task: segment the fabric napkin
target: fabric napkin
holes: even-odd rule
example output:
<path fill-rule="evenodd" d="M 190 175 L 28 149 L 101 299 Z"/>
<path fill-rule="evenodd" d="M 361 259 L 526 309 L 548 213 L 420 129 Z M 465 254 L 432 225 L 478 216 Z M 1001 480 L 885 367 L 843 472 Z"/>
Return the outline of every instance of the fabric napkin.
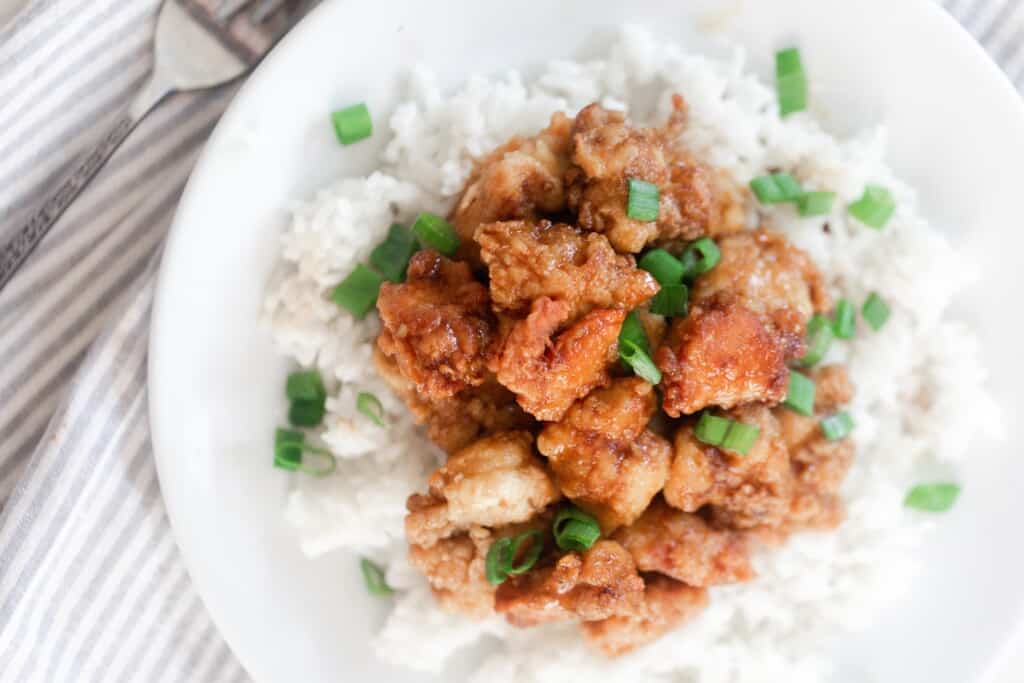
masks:
<path fill-rule="evenodd" d="M 147 422 L 146 369 L 149 315 L 159 249 L 193 161 L 231 95 L 231 91 L 174 97 L 147 119 L 57 225 L 39 249 L 0 297 L 0 681 L 125 681 L 206 683 L 249 679 L 218 634 L 190 582 L 169 527 L 153 463 Z M 0 241 L 8 238 L 45 199 L 67 166 L 138 89 L 151 65 L 152 30 L 159 0 L 32 0 L 0 33 Z M 946 0 L 945 6 L 983 43 L 1019 88 L 1024 83 L 1024 0 Z"/>

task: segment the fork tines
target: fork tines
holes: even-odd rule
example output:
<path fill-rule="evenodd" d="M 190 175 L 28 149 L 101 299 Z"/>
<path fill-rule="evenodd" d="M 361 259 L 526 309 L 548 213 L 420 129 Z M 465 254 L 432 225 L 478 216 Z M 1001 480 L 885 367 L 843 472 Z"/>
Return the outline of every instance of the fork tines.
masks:
<path fill-rule="evenodd" d="M 230 49 L 249 64 L 261 59 L 278 39 L 292 27 L 319 0 L 167 0 L 177 2 L 214 34 Z"/>

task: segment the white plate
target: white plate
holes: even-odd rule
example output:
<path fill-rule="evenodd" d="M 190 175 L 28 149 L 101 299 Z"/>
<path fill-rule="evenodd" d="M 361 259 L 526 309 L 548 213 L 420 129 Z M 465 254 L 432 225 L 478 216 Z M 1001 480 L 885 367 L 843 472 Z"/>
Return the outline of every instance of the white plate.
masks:
<path fill-rule="evenodd" d="M 594 55 L 615 28 L 629 21 L 645 24 L 661 38 L 685 42 L 696 49 L 724 36 L 745 46 L 764 76 L 770 75 L 772 50 L 789 43 L 801 45 L 818 101 L 828 104 L 832 126 L 845 131 L 882 120 L 891 128 L 890 163 L 920 190 L 923 210 L 936 224 L 952 233 L 984 270 L 985 280 L 960 303 L 980 331 L 1009 426 L 1024 424 L 1016 392 L 1024 383 L 1020 346 L 1021 162 L 1024 158 L 1024 109 L 1008 82 L 965 32 L 927 0 L 798 0 L 752 1 L 578 0 L 511 2 L 397 0 L 363 3 L 328 1 L 292 33 L 246 84 L 211 139 L 190 181 L 165 252 L 153 322 L 150 374 L 153 436 L 163 493 L 192 578 L 226 639 L 257 681 L 423 680 L 376 663 L 366 644 L 385 614 L 385 602 L 366 595 L 352 558 L 341 553 L 313 562 L 302 557 L 280 516 L 286 477 L 270 466 L 272 430 L 282 417 L 281 387 L 286 367 L 257 323 L 266 282 L 276 258 L 277 236 L 287 217 L 282 207 L 338 176 L 372 171 L 385 136 L 346 149 L 335 144 L 326 114 L 354 100 L 367 100 L 380 131 L 399 96 L 404 73 L 417 61 L 429 64 L 452 86 L 473 72 L 494 73 L 510 67 L 529 68 L 551 58 Z M 928 568 L 911 597 L 882 616 L 873 630 L 844 640 L 836 650 L 844 681 L 922 681 L 954 683 L 976 680 L 993 661 L 1020 617 L 1024 591 L 1019 496 L 1024 467 L 1015 450 L 978 443 L 966 479 L 966 493 L 926 548 Z"/>

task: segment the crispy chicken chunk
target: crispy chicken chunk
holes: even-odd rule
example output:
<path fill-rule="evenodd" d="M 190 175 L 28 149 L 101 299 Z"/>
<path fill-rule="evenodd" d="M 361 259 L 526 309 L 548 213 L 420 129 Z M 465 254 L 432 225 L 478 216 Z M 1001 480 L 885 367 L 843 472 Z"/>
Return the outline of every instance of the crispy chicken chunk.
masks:
<path fill-rule="evenodd" d="M 708 605 L 707 589 L 689 586 L 664 576 L 652 574 L 644 576 L 645 586 L 642 605 L 636 614 L 611 617 L 603 620 L 586 622 L 581 625 L 584 637 L 608 657 L 617 657 L 655 640 L 694 616 Z"/>
<path fill-rule="evenodd" d="M 410 543 L 429 547 L 439 540 L 474 525 L 493 527 L 525 521 L 550 504 L 560 499 L 561 495 L 545 469 L 543 463 L 532 451 L 532 434 L 521 432 L 501 432 L 482 439 L 450 457 L 447 463 L 431 475 L 428 495 L 413 494 L 407 502 L 406 533 Z"/>
<path fill-rule="evenodd" d="M 520 405 L 529 413 L 541 420 L 559 420 L 575 400 L 588 394 L 594 388 L 605 385 L 609 380 L 608 367 L 616 360 L 618 335 L 627 311 L 620 309 L 600 309 L 590 312 L 555 336 L 557 331 L 569 318 L 572 308 L 569 303 L 542 297 L 534 301 L 529 315 L 513 326 L 491 367 L 500 383 L 514 392 Z"/>
<path fill-rule="evenodd" d="M 632 555 L 640 571 L 661 573 L 690 585 L 699 587 L 746 581 L 754 576 L 749 561 L 746 540 L 741 533 L 713 529 L 700 516 L 674 509 L 658 497 L 637 521 L 615 533 L 612 538 L 622 544 Z"/>
<path fill-rule="evenodd" d="M 785 361 L 792 356 L 793 339 L 781 334 L 770 322 L 734 300 L 721 297 L 693 305 L 688 317 L 673 320 L 667 340 L 655 353 L 655 361 L 662 373 L 663 409 L 672 417 L 694 413 L 708 406 L 732 407 L 752 402 L 779 403 L 786 395 L 789 372 Z"/>
<path fill-rule="evenodd" d="M 477 264 L 478 249 L 473 237 L 479 225 L 498 221 L 531 218 L 541 214 L 561 213 L 566 207 L 565 173 L 567 169 L 572 119 L 561 113 L 555 113 L 548 127 L 532 138 L 514 138 L 479 161 L 470 176 L 451 216 L 452 222 L 462 242 L 461 256 Z"/>
<path fill-rule="evenodd" d="M 409 556 L 410 564 L 425 575 L 435 597 L 445 610 L 482 620 L 493 613 L 495 588 L 486 581 L 485 558 L 492 540 L 492 532 L 480 527 L 471 527 L 468 532 L 440 540 L 430 547 L 411 545 Z"/>
<path fill-rule="evenodd" d="M 686 512 L 695 512 L 705 505 L 711 505 L 716 522 L 732 528 L 748 528 L 762 525 L 778 526 L 787 514 L 794 485 L 787 448 L 782 438 L 778 422 L 769 409 L 762 405 L 750 405 L 726 413 L 730 419 L 759 427 L 760 432 L 755 444 L 745 456 L 716 448 L 698 441 L 694 435 L 692 425 L 686 425 L 677 432 L 674 445 L 674 455 L 664 495 L 670 505 Z"/>
<path fill-rule="evenodd" d="M 602 620 L 612 616 L 632 614 L 639 609 L 643 598 L 644 584 L 629 553 L 616 543 L 602 539 L 582 554 L 573 552 L 562 556 L 553 566 L 534 570 L 522 575 L 511 577 L 499 586 L 495 598 L 495 607 L 513 626 L 524 627 L 576 617 L 584 621 Z"/>
<path fill-rule="evenodd" d="M 486 364 L 494 333 L 494 318 L 490 311 L 488 289 L 475 280 L 467 264 L 449 260 L 430 249 L 414 254 L 408 268 L 407 281 L 401 284 L 383 283 L 377 303 L 383 327 L 377 343 L 385 355 L 395 359 L 399 372 L 413 383 L 418 394 L 430 401 L 448 398 L 465 388 L 482 384 L 486 375 Z"/>
<path fill-rule="evenodd" d="M 557 484 L 567 497 L 596 517 L 605 533 L 636 520 L 666 482 L 672 447 L 667 441 L 646 427 L 658 407 L 652 385 L 637 377 L 616 380 L 606 388 L 596 390 L 572 406 L 560 422 L 547 424 L 537 439 L 538 449 L 547 457 Z"/>
<path fill-rule="evenodd" d="M 603 235 L 584 232 L 572 226 L 544 221 L 513 221 L 483 225 L 477 231 L 476 238 L 481 247 L 481 256 L 489 270 L 491 297 L 496 308 L 506 311 L 519 312 L 528 310 L 532 301 L 540 297 L 569 302 L 572 307 L 569 319 L 574 319 L 596 308 L 623 308 L 630 310 L 647 301 L 657 293 L 659 286 L 650 274 L 637 268 L 633 257 L 617 254 Z"/>

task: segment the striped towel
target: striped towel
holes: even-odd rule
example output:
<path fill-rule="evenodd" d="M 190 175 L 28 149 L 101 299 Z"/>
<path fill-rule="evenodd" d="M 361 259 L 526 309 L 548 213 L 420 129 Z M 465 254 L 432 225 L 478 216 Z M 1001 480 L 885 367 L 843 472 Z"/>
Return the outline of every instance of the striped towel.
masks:
<path fill-rule="evenodd" d="M 146 397 L 146 354 L 154 269 L 171 214 L 195 157 L 232 93 L 222 92 L 177 97 L 159 109 L 136 132 L 57 226 L 36 254 L 0 296 L 0 668 L 1 681 L 92 681 L 199 682 L 248 679 L 225 645 L 193 589 L 176 548 L 161 499 L 149 442 Z M 33 0 L 0 34 L 0 240 L 9 236 L 44 198 L 69 162 L 90 144 L 92 129 L 104 125 L 138 88 L 150 66 L 150 41 L 158 0 Z M 1024 0 L 947 0 L 945 4 L 991 52 L 1019 87 L 1024 79 Z"/>

